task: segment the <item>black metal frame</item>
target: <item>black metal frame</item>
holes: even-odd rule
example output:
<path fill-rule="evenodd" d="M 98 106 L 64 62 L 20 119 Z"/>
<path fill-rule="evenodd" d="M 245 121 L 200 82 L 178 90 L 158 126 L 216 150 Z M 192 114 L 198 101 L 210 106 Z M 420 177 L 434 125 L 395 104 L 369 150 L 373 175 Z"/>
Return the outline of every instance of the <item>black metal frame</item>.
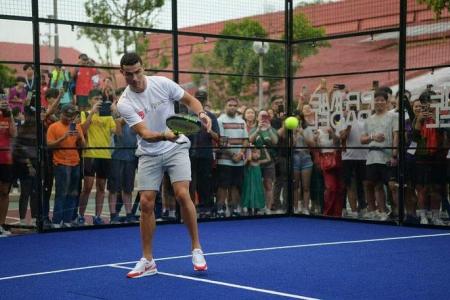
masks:
<path fill-rule="evenodd" d="M 286 64 L 284 76 L 277 76 L 263 75 L 264 78 L 285 79 L 285 94 L 288 113 L 292 113 L 294 80 L 312 78 L 369 74 L 388 72 L 398 72 L 399 92 L 401 100 L 405 90 L 405 74 L 409 71 L 446 67 L 450 65 L 437 65 L 425 67 L 406 68 L 406 37 L 407 15 L 407 0 L 400 0 L 400 22 L 398 27 L 391 27 L 383 29 L 342 34 L 330 35 L 325 37 L 294 40 L 292 29 L 294 9 L 292 0 L 285 0 L 284 23 L 285 39 L 258 38 L 182 31 L 178 30 L 178 0 L 172 0 L 172 26 L 171 30 L 148 28 L 133 27 L 56 19 L 43 18 L 39 17 L 39 6 L 38 1 L 30 0 L 32 4 L 32 17 L 0 14 L 0 19 L 31 22 L 33 29 L 33 62 L 25 61 L 0 61 L 0 63 L 13 64 L 20 64 L 31 63 L 37 66 L 44 65 L 52 67 L 52 63 L 41 63 L 40 59 L 39 36 L 39 29 L 40 23 L 49 23 L 76 26 L 83 26 L 114 29 L 167 34 L 172 36 L 172 58 L 173 70 L 148 69 L 147 71 L 173 73 L 174 82 L 179 82 L 179 74 L 202 74 L 232 76 L 251 76 L 257 78 L 262 77 L 257 74 L 233 74 L 227 73 L 180 70 L 178 58 L 178 36 L 194 36 L 204 38 L 211 38 L 267 42 L 284 44 Z M 320 74 L 305 76 L 293 76 L 291 62 L 294 45 L 313 43 L 321 41 L 384 33 L 399 32 L 399 53 L 398 68 L 341 73 Z M 405 163 L 404 135 L 400 133 L 399 162 L 398 171 L 399 189 L 400 220 L 403 220 L 404 177 Z M 292 146 L 288 159 L 288 210 L 287 215 L 293 215 L 292 206 L 292 187 L 293 179 L 292 156 Z M 42 132 L 42 128 L 38 128 L 36 133 L 39 141 L 38 154 L 42 162 L 45 149 Z M 400 132 L 404 132 L 404 104 L 400 100 Z M 42 171 L 38 169 L 37 174 L 40 184 L 38 188 L 41 204 L 43 200 Z M 40 86 L 40 67 L 35 67 L 36 86 Z M 119 69 L 118 67 L 108 66 L 98 66 L 98 68 L 109 69 Z M 293 145 L 293 136 L 289 132 L 288 139 L 289 145 Z M 36 89 L 36 98 L 40 100 L 40 89 Z M 38 222 L 38 231 L 43 231 L 42 224 Z M 36 113 L 36 119 L 40 125 L 40 115 Z M 36 101 L 38 111 L 40 111 L 40 101 Z M 73 67 L 79 66 L 75 64 L 64 64 Z"/>

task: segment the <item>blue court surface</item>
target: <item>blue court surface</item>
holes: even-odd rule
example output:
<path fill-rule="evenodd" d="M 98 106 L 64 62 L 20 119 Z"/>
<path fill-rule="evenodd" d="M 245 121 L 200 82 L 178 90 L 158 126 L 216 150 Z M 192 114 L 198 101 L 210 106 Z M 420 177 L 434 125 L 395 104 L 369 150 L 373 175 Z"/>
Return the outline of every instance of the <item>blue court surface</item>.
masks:
<path fill-rule="evenodd" d="M 124 276 L 140 257 L 139 227 L 133 227 L 62 232 L 13 237 L 0 239 L 0 299 L 279 299 L 285 298 L 304 299 L 450 299 L 450 231 L 347 222 L 307 218 L 272 218 L 264 219 L 200 223 L 200 233 L 209 268 L 207 272 L 198 273 L 193 270 L 190 258 L 190 243 L 184 225 L 162 225 L 157 228 L 154 244 L 154 252 L 160 274 L 136 279 L 128 279 Z"/>

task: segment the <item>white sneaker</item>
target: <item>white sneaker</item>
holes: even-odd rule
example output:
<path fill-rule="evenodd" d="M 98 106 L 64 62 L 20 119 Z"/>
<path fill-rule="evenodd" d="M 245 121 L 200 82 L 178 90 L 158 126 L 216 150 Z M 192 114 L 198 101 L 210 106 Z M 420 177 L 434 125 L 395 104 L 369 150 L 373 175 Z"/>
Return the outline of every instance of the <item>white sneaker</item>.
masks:
<path fill-rule="evenodd" d="M 137 262 L 135 266 L 127 275 L 128 278 L 139 278 L 144 276 L 148 276 L 157 274 L 157 269 L 155 261 L 152 258 L 152 261 L 148 261 L 147 259 L 143 257 Z"/>
<path fill-rule="evenodd" d="M 424 215 L 421 215 L 420 218 L 420 224 L 426 225 L 429 224 L 428 218 Z"/>
<path fill-rule="evenodd" d="M 374 211 L 367 211 L 367 212 L 363 214 L 362 218 L 365 219 L 375 219 L 376 217 L 376 212 Z"/>
<path fill-rule="evenodd" d="M 378 212 L 377 219 L 381 221 L 386 221 L 388 218 L 388 214 L 385 212 L 380 212 L 379 214 Z"/>
<path fill-rule="evenodd" d="M 301 213 L 304 215 L 310 215 L 310 211 L 308 209 L 304 208 L 305 209 L 302 209 Z"/>
<path fill-rule="evenodd" d="M 204 257 L 203 253 L 201 249 L 194 249 L 192 252 L 192 262 L 194 266 L 194 270 L 197 271 L 205 271 L 207 270 L 207 266 L 206 261 Z"/>
<path fill-rule="evenodd" d="M 443 220 L 437 217 L 433 217 L 431 221 L 433 225 L 439 225 L 441 226 L 446 224 L 442 221 Z"/>
<path fill-rule="evenodd" d="M 11 232 L 7 230 L 2 226 L 0 224 L 0 236 L 2 236 L 2 237 L 11 235 Z"/>
<path fill-rule="evenodd" d="M 344 216 L 348 218 L 354 219 L 358 218 L 358 212 L 354 211 L 347 211 L 346 215 Z"/>

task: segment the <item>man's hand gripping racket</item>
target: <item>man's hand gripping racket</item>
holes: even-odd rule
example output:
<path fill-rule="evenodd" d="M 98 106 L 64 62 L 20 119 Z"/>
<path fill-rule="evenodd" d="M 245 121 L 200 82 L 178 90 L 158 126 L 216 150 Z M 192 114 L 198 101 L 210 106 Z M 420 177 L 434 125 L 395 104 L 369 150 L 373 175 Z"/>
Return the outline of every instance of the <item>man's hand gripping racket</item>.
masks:
<path fill-rule="evenodd" d="M 183 140 L 179 141 L 178 139 L 181 134 L 186 136 L 193 135 L 199 132 L 204 125 L 208 133 L 211 129 L 211 121 L 205 112 L 199 114 L 199 118 L 190 115 L 180 114 L 175 115 L 170 117 L 166 119 L 166 125 L 171 130 L 165 133 L 167 140 L 182 144 L 187 142 Z"/>

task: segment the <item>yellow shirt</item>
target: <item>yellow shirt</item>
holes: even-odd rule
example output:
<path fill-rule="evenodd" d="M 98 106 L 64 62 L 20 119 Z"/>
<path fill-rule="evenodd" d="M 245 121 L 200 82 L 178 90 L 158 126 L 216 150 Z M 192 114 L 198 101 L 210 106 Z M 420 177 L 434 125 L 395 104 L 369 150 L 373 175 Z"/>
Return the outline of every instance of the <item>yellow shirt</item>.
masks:
<path fill-rule="evenodd" d="M 98 114 L 94 114 L 92 117 L 91 123 L 87 131 L 86 143 L 86 147 L 111 147 L 112 134 L 116 127 L 115 121 L 113 120 L 112 116 L 99 116 Z M 83 157 L 94 158 L 100 158 L 111 159 L 111 149 L 89 149 L 84 151 Z M 87 116 L 83 111 L 81 114 L 81 123 L 83 124 L 86 122 Z"/>

